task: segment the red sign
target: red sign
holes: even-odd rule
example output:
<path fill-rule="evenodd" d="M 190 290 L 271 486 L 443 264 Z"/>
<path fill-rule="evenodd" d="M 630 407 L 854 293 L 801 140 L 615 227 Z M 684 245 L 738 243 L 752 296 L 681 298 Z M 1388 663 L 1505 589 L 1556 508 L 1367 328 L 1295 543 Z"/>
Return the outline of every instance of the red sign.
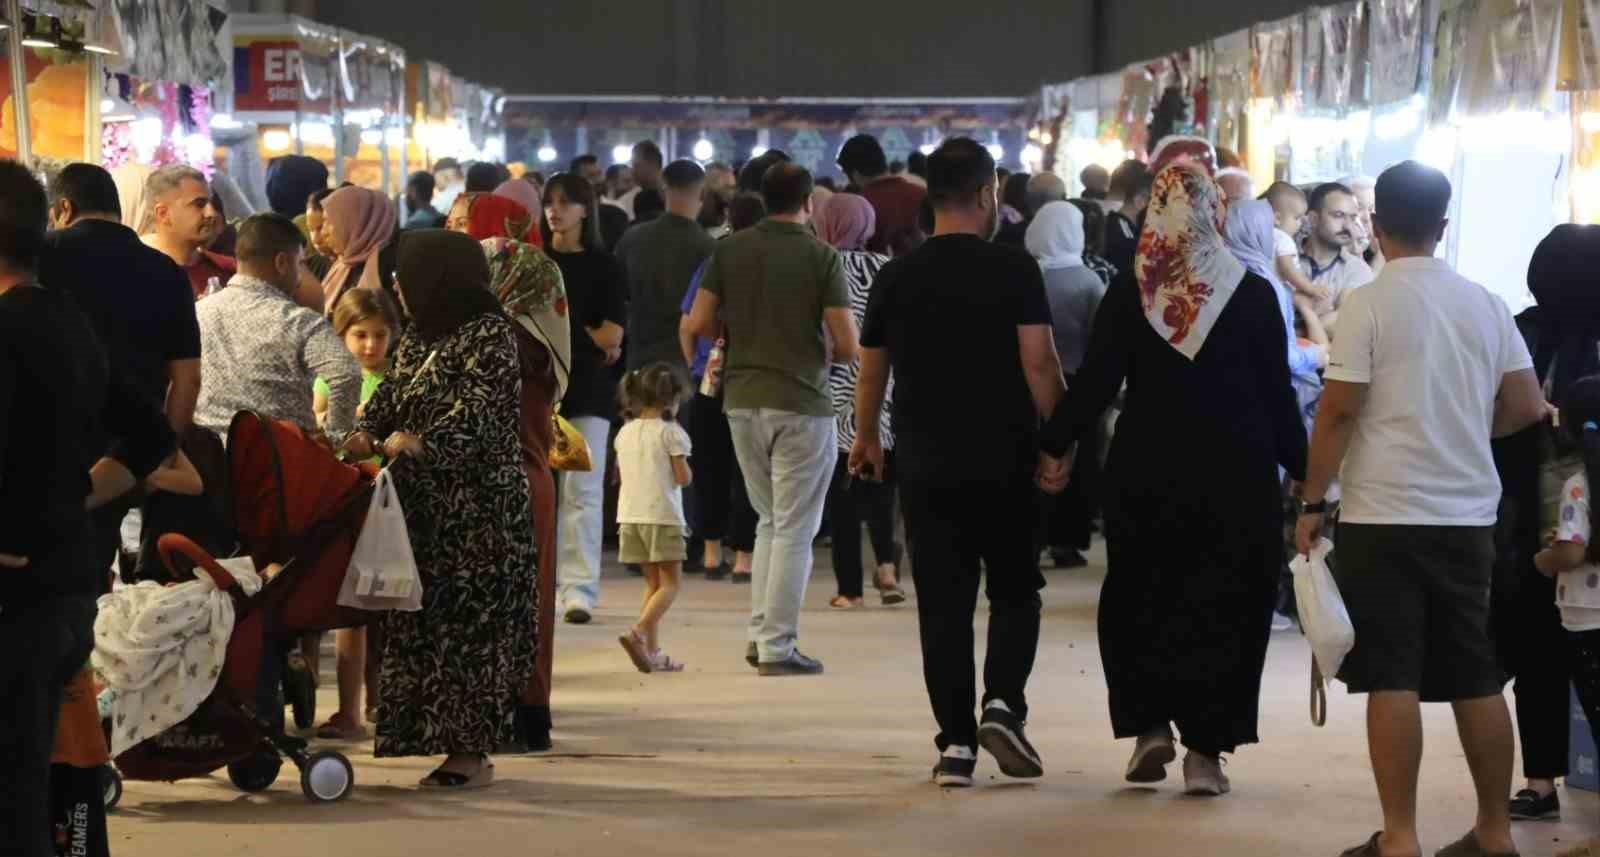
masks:
<path fill-rule="evenodd" d="M 298 41 L 288 40 L 247 41 L 244 37 L 235 41 L 235 111 L 294 111 L 302 96 L 300 47 Z"/>

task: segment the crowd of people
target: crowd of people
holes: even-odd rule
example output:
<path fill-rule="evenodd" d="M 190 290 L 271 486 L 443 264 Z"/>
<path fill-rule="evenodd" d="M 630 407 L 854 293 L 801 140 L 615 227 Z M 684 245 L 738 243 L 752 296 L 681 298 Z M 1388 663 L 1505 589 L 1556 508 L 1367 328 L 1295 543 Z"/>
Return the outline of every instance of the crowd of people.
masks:
<path fill-rule="evenodd" d="M 1554 780 L 1565 775 L 1565 687 L 1574 680 L 1592 723 L 1600 723 L 1600 608 L 1588 491 L 1600 461 L 1600 371 L 1586 274 L 1600 258 L 1600 227 L 1560 227 L 1537 251 L 1529 279 L 1540 306 L 1514 320 L 1502 301 L 1435 258 L 1452 191 L 1444 175 L 1409 161 L 1373 180 L 1255 189 L 1233 155 L 1194 138 L 1168 137 L 1143 160 L 1083 171 L 1081 199 L 1054 173 L 1006 174 L 982 145 L 960 137 L 897 165 L 871 135 L 855 136 L 836 157 L 847 184 L 821 180 L 776 149 L 741 165 L 671 161 L 649 140 L 608 170 L 587 154 L 554 176 L 446 159 L 409 178 L 402 198 L 331 181 L 321 162 L 293 155 L 271 165 L 268 211 L 229 218 L 202 172 L 71 164 L 43 184 L 17 163 L 0 163 L 0 530 L 0 638 L 38 656 L 8 661 L 5 748 L 21 787 L 4 792 L 0 833 L 30 857 L 49 853 L 45 781 L 63 683 L 84 665 L 108 565 L 133 582 L 142 546 L 169 525 L 204 536 L 193 509 L 174 519 L 165 495 L 204 493 L 202 475 L 241 410 L 290 423 L 351 459 L 392 468 L 424 590 L 422 607 L 337 633 L 338 708 L 314 733 L 323 738 L 375 737 L 377 755 L 444 757 L 421 786 L 457 790 L 493 782 L 493 753 L 551 748 L 554 626 L 589 623 L 602 600 L 602 547 L 614 523 L 620 560 L 645 578 L 645 603 L 618 643 L 641 673 L 682 671 L 664 644 L 686 571 L 751 587 L 743 657 L 760 677 L 816 675 L 825 665 L 799 645 L 818 532 L 830 535 L 836 611 L 865 607 L 862 526 L 869 534 L 871 584 L 883 606 L 908 601 L 900 572 L 910 563 L 941 787 L 970 786 L 981 749 L 1010 777 L 1042 777 L 1045 763 L 1027 737 L 1027 687 L 1041 633 L 1042 552 L 1061 568 L 1083 567 L 1093 531 L 1104 532 L 1108 563 L 1098 622 L 1113 736 L 1133 740 L 1126 780 L 1159 783 L 1183 745 L 1186 793 L 1227 795 L 1223 758 L 1259 740 L 1258 705 L 1269 636 L 1295 612 L 1286 561 L 1331 534 L 1357 642 L 1339 677 L 1369 699 L 1369 737 L 1385 829 L 1346 855 L 1418 856 L 1416 782 L 1422 740 L 1419 702 L 1452 702 L 1480 805 L 1473 828 L 1446 856 L 1514 854 L 1510 820 L 1558 815 Z M 262 669 L 318 674 L 319 639 L 279 640 Z M 1528 785 L 1510 802 L 1513 731 L 1500 688 L 1514 676 Z M 972 654 L 979 583 L 991 606 L 981 693 Z M 589 468 L 568 470 L 551 456 L 557 433 L 587 445 Z M 274 681 L 255 704 L 282 722 Z M 605 515 L 611 473 L 620 479 L 615 520 Z M 1285 503 L 1296 504 L 1293 544 L 1285 544 Z"/>

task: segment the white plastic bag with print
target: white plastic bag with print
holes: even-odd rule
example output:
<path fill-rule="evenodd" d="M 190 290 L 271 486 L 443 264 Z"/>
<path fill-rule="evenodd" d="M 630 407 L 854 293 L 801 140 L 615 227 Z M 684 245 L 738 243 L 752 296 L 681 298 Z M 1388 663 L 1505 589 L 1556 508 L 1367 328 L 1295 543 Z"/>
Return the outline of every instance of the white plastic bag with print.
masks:
<path fill-rule="evenodd" d="M 375 611 L 389 610 L 416 611 L 421 609 L 422 586 L 416 565 L 402 508 L 389 469 L 383 469 L 378 475 L 363 528 L 354 548 L 337 603 L 342 606 Z"/>
<path fill-rule="evenodd" d="M 1326 712 L 1325 680 L 1337 675 L 1344 659 L 1354 647 L 1355 634 L 1352 622 L 1326 559 L 1335 546 L 1327 538 L 1321 538 L 1308 556 L 1298 555 L 1289 563 L 1293 576 L 1300 623 L 1311 647 L 1314 659 L 1312 681 L 1312 721 L 1319 726 L 1325 722 Z"/>

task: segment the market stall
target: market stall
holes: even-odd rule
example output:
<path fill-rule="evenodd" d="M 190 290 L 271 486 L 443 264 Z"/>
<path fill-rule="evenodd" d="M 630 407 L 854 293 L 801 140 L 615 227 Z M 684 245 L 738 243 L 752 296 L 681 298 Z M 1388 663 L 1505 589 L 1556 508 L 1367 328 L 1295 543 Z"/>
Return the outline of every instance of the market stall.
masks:
<path fill-rule="evenodd" d="M 594 153 L 605 163 L 627 163 L 634 143 L 644 139 L 656 140 L 667 157 L 740 163 L 770 148 L 779 148 L 819 176 L 843 177 L 833 161 L 844 141 L 858 133 L 876 135 L 890 161 L 904 163 L 915 153 L 929 153 L 947 136 L 969 136 L 985 144 L 1001 165 L 1019 169 L 1028 143 L 1029 109 L 1025 99 L 912 100 L 908 99 L 780 99 L 762 102 L 692 98 L 655 99 L 514 96 L 506 99 L 504 115 L 507 154 L 535 168 L 562 168 L 575 154 Z"/>
<path fill-rule="evenodd" d="M 210 125 L 218 92 L 226 90 L 228 71 L 226 53 L 231 47 L 226 14 L 219 5 L 203 0 L 176 0 L 160 4 L 105 4 L 113 17 L 123 51 L 105 59 L 99 97 L 101 164 L 111 169 L 130 163 L 149 165 L 186 164 L 211 174 L 215 165 L 215 147 Z"/>
<path fill-rule="evenodd" d="M 19 159 L 47 171 L 70 162 L 98 157 L 98 100 L 90 96 L 99 91 L 100 57 L 117 50 L 104 39 L 104 20 L 91 6 L 78 0 L 5 0 L 0 7 L 0 23 L 6 25 L 0 35 L 0 95 L 0 157 Z"/>

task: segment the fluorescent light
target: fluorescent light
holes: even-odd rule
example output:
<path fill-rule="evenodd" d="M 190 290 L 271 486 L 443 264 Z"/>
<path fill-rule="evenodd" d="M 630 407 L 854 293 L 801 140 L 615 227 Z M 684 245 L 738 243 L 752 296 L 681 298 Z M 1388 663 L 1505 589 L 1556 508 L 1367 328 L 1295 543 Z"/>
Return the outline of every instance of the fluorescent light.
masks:
<path fill-rule="evenodd" d="M 632 147 L 626 144 L 617 144 L 612 151 L 613 163 L 631 163 L 631 157 Z"/>
<path fill-rule="evenodd" d="M 32 36 L 22 39 L 21 45 L 28 47 L 43 48 L 54 48 L 58 47 L 58 43 L 52 40 L 40 38 L 36 36 Z"/>
<path fill-rule="evenodd" d="M 713 144 L 707 139 L 702 137 L 693 145 L 692 150 L 693 157 L 698 161 L 704 162 L 711 160 L 715 153 Z"/>
<path fill-rule="evenodd" d="M 557 160 L 558 152 L 553 146 L 547 144 L 540 147 L 536 154 L 540 162 L 547 163 Z"/>
<path fill-rule="evenodd" d="M 751 148 L 751 158 L 760 158 L 768 152 L 768 147 L 760 145 L 757 145 Z"/>
<path fill-rule="evenodd" d="M 86 52 L 106 55 L 115 55 L 116 51 L 97 43 L 91 43 L 84 44 L 84 49 Z"/>

